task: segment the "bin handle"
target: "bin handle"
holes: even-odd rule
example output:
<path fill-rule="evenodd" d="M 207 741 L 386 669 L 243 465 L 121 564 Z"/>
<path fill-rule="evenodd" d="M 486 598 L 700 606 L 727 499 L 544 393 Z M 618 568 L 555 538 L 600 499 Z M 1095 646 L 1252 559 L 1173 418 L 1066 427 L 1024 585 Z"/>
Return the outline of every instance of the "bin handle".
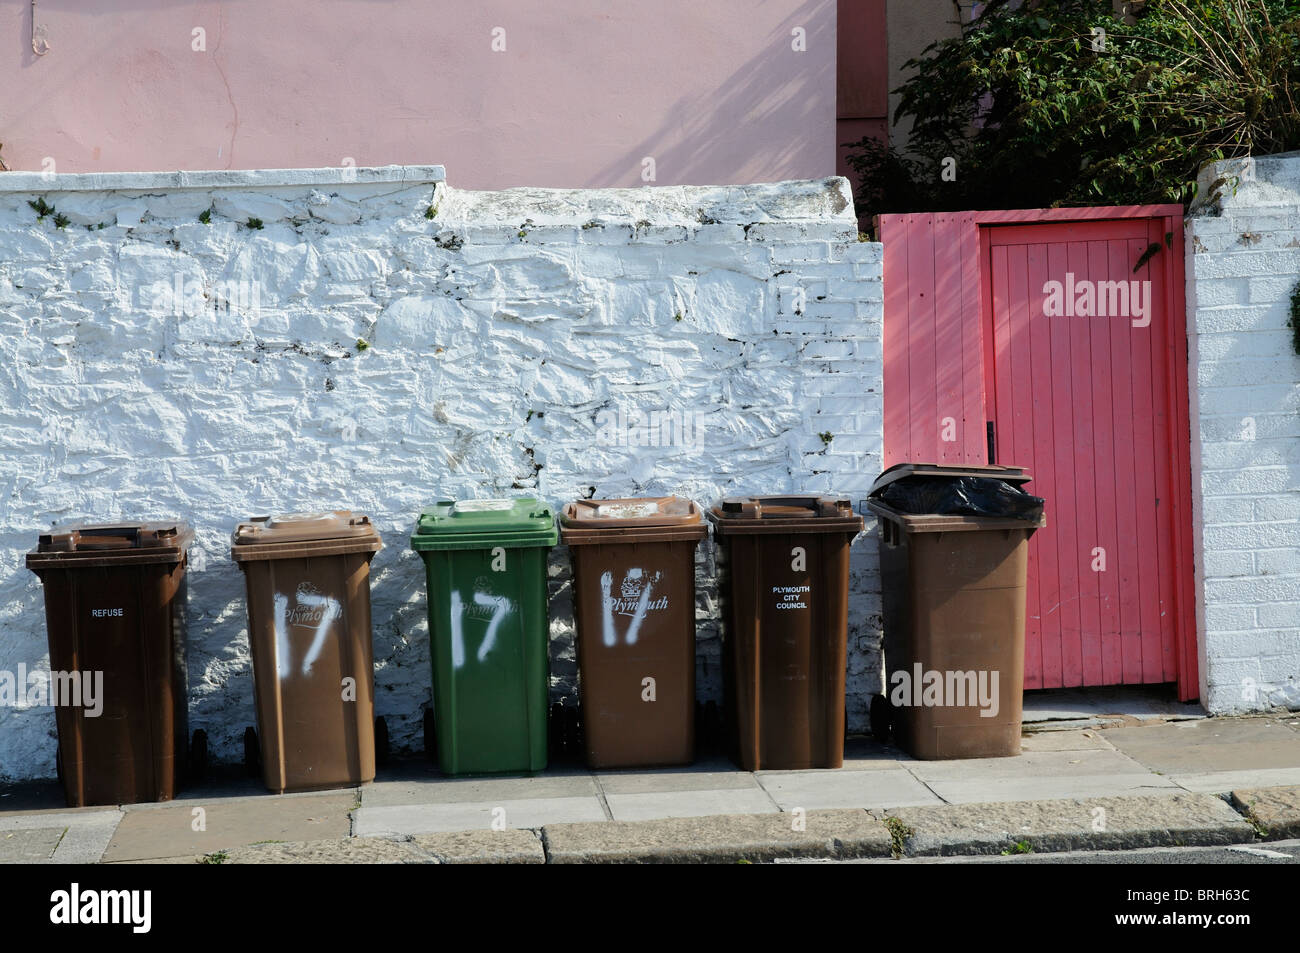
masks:
<path fill-rule="evenodd" d="M 52 541 L 61 548 L 65 548 L 69 551 L 83 550 L 88 551 L 136 548 L 140 543 L 140 527 L 108 527 L 91 531 L 76 530 L 63 534 L 52 534 Z"/>
<path fill-rule="evenodd" d="M 814 498 L 791 496 L 772 496 L 768 497 L 723 499 L 722 504 L 723 513 L 738 514 L 747 518 L 762 519 L 764 514 L 763 510 L 765 506 L 770 507 L 807 510 L 819 517 L 835 517 L 853 513 L 851 501 L 834 497 L 820 497 Z"/>

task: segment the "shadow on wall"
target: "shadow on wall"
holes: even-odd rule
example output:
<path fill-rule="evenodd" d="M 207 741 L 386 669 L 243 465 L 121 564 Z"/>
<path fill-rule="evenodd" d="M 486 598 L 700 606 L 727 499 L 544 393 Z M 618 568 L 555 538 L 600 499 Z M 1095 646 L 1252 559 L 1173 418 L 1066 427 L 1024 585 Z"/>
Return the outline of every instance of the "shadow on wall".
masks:
<path fill-rule="evenodd" d="M 652 160 L 656 176 L 662 175 L 665 184 L 707 185 L 773 181 L 786 176 L 798 154 L 804 151 L 807 134 L 825 133 L 823 166 L 806 177 L 835 175 L 836 167 L 834 78 L 836 47 L 835 16 L 823 13 L 828 0 L 806 0 L 770 37 L 765 53 L 746 62 L 721 87 L 678 99 L 671 110 L 672 120 L 593 174 L 590 187 L 630 187 L 656 184 L 657 179 L 646 180 L 646 159 Z M 763 156 L 754 157 L 736 132 L 735 122 L 754 123 L 771 120 L 779 114 L 786 117 L 775 126 L 791 130 L 791 138 L 785 143 L 766 142 Z M 799 78 L 786 83 L 777 94 L 767 94 L 768 85 L 761 75 L 771 70 L 774 56 L 801 57 L 806 65 Z M 730 183 L 709 182 L 701 170 L 721 166 L 734 168 L 737 174 Z M 804 30 L 802 53 L 793 49 L 795 28 Z"/>

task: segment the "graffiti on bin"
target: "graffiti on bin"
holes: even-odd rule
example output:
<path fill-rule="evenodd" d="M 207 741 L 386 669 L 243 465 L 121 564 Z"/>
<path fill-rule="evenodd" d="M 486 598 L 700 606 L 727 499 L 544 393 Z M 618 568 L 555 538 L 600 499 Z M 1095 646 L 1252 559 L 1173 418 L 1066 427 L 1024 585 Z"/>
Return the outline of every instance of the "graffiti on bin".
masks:
<path fill-rule="evenodd" d="M 630 620 L 624 635 L 624 642 L 629 645 L 636 644 L 641 626 L 648 611 L 667 610 L 669 602 L 666 594 L 654 599 L 655 586 L 662 580 L 663 573 L 657 570 L 651 575 L 641 568 L 633 567 L 627 570 L 617 596 L 613 594 L 613 575 L 609 570 L 602 573 L 600 579 L 603 613 L 602 637 L 604 645 L 610 647 L 615 646 L 618 641 L 615 616 L 624 616 Z"/>
<path fill-rule="evenodd" d="M 463 668 L 467 658 L 464 628 L 464 619 L 488 623 L 476 655 L 477 661 L 484 661 L 495 645 L 499 629 L 506 618 L 513 612 L 514 604 L 508 597 L 492 592 L 490 580 L 485 575 L 476 578 L 475 591 L 467 601 L 458 590 L 453 590 L 451 594 L 451 652 L 453 669 Z"/>
<path fill-rule="evenodd" d="M 290 597 L 280 593 L 274 596 L 274 619 L 278 677 L 282 680 L 290 677 L 293 671 L 292 649 L 289 634 L 290 627 L 314 631 L 314 636 L 302 659 L 300 671 L 301 676 L 310 676 L 314 665 L 321 655 L 334 620 L 341 616 L 342 608 L 338 600 L 324 594 L 308 581 L 298 586 L 291 605 Z"/>

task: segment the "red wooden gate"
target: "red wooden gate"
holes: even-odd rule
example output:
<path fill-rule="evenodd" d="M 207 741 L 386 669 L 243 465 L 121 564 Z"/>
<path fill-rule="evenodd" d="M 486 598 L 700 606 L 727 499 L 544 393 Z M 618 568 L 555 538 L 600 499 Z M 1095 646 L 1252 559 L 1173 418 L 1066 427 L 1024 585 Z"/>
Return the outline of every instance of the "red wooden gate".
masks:
<path fill-rule="evenodd" d="M 1198 691 L 1193 617 L 1188 406 L 1183 295 L 1182 207 L 1149 207 L 950 213 L 881 216 L 885 291 L 884 354 L 885 466 L 902 461 L 989 462 L 1025 466 L 1035 479 L 1028 489 L 1047 499 L 1048 527 L 1031 539 L 1026 642 L 1026 689 L 1177 681 L 1181 699 L 1195 698 Z"/>

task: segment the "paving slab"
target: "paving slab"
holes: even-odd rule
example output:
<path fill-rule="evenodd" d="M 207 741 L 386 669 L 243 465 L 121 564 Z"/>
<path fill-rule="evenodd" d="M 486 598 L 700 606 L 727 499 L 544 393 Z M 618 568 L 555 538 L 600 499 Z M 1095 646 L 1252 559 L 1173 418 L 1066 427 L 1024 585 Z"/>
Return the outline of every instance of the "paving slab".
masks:
<path fill-rule="evenodd" d="M 65 828 L 27 829 L 10 831 L 0 834 L 0 864 L 30 863 L 50 860 L 64 834 Z"/>
<path fill-rule="evenodd" d="M 547 825 L 542 833 L 550 863 L 715 863 L 758 862 L 793 857 L 841 857 L 888 856 L 891 849 L 890 832 L 880 820 L 860 810 L 809 811 L 804 814 L 733 815 L 580 825 Z"/>
<path fill-rule="evenodd" d="M 308 842 L 263 844 L 232 849 L 225 854 L 222 864 L 425 864 L 436 862 L 432 857 L 408 841 L 373 838 L 344 838 Z"/>
<path fill-rule="evenodd" d="M 1022 737 L 1021 747 L 1023 753 L 1047 752 L 1096 749 L 1101 750 L 1115 750 L 1113 745 L 1097 730 L 1062 729 L 1053 731 L 1031 733 Z"/>
<path fill-rule="evenodd" d="M 1274 768 L 1216 772 L 1201 774 L 1170 774 L 1170 780 L 1187 791 L 1225 795 L 1238 788 L 1257 788 L 1281 786 L 1300 785 L 1300 768 Z"/>
<path fill-rule="evenodd" d="M 574 797 L 595 797 L 598 793 L 596 781 L 589 773 L 574 775 L 543 775 L 523 777 L 451 778 L 443 776 L 431 776 L 415 780 L 376 781 L 360 788 L 361 808 L 400 806 L 405 805 L 468 803 L 472 802 Z"/>
<path fill-rule="evenodd" d="M 546 860 L 541 838 L 530 830 L 508 830 L 499 831 L 469 831 L 415 836 L 413 840 L 414 846 L 443 864 L 544 864 Z"/>
<path fill-rule="evenodd" d="M 57 830 L 61 834 L 50 860 L 54 863 L 94 863 L 100 861 L 117 827 L 124 815 L 119 810 L 100 807 L 90 811 L 74 810 L 0 816 L 0 834 L 20 831 Z"/>
<path fill-rule="evenodd" d="M 905 769 L 899 767 L 892 770 L 861 772 L 815 771 L 759 772 L 757 776 L 762 787 L 784 811 L 802 808 L 806 810 L 881 807 L 941 803 L 941 798 Z"/>
<path fill-rule="evenodd" d="M 910 763 L 906 768 L 912 775 L 925 782 L 949 780 L 978 781 L 1001 779 L 1039 779 L 1059 777 L 1138 775 L 1151 773 L 1142 764 L 1118 751 L 1107 749 L 1027 750 L 1018 756 L 990 758 L 920 761 Z"/>
<path fill-rule="evenodd" d="M 895 746 L 882 744 L 871 739 L 857 738 L 846 739 L 842 771 L 889 770 L 898 768 L 901 763 L 913 761 L 912 757 Z"/>
<path fill-rule="evenodd" d="M 1152 769 L 1167 775 L 1189 775 L 1241 770 L 1300 768 L 1300 735 L 1276 718 L 1208 718 L 1200 721 L 1168 723 L 1159 725 L 1102 729 L 1103 737 L 1120 750 Z"/>
<path fill-rule="evenodd" d="M 195 807 L 203 807 L 206 811 L 210 804 L 219 803 L 231 806 L 258 804 L 271 797 L 283 802 L 308 801 L 324 798 L 350 797 L 355 800 L 360 789 L 357 784 L 318 790 L 296 791 L 277 794 L 270 792 L 261 781 L 250 781 L 242 778 L 230 786 L 207 785 L 200 788 L 183 790 L 174 800 L 159 802 L 143 802 L 121 805 L 120 809 L 125 812 L 183 809 L 190 811 Z"/>
<path fill-rule="evenodd" d="M 1115 850 L 1168 846 L 1196 846 L 1247 843 L 1254 839 L 1254 829 L 1222 799 L 1204 794 L 1178 793 L 1154 796 L 1080 798 L 1039 801 L 910 807 L 885 812 L 904 826 L 896 829 L 906 856 L 974 854 L 996 854 L 1017 849 L 1015 845 L 1028 845 L 1034 852 L 1085 850 Z"/>
<path fill-rule="evenodd" d="M 1046 800 L 1076 797 L 1095 797 L 1173 793 L 1184 790 L 1170 779 L 1147 773 L 1140 774 L 1009 778 L 996 778 L 977 780 L 942 780 L 926 781 L 926 785 L 943 801 L 953 804 L 988 803 L 1007 801 Z"/>
<path fill-rule="evenodd" d="M 1300 837 L 1300 785 L 1260 788 L 1245 788 L 1233 791 L 1231 797 L 1238 810 L 1246 812 L 1250 820 L 1257 824 L 1265 838 L 1272 840 Z"/>
<path fill-rule="evenodd" d="M 92 812 L 105 810 L 105 806 L 92 806 L 73 808 L 67 806 L 64 792 L 61 784 L 56 781 L 34 781 L 0 786 L 0 818 L 22 813 L 33 813 L 53 811 L 68 812 Z M 116 808 L 115 804 L 106 807 Z"/>
<path fill-rule="evenodd" d="M 492 801 L 363 807 L 354 812 L 352 832 L 357 836 L 396 836 L 471 830 L 491 830 L 494 821 L 508 828 L 533 828 L 552 823 L 572 823 L 606 821 L 607 817 L 598 797 L 515 798 Z"/>
<path fill-rule="evenodd" d="M 1116 687 L 1090 687 L 1086 689 L 1058 689 L 1040 692 L 1026 692 L 1023 701 L 1023 721 L 1030 722 L 1108 717 L 1141 720 L 1189 719 L 1205 719 L 1206 713 L 1199 705 L 1179 702 L 1173 692 L 1165 687 L 1140 688 L 1133 686 Z"/>
<path fill-rule="evenodd" d="M 350 829 L 349 813 L 356 804 L 355 793 L 348 792 L 312 797 L 294 797 L 266 795 L 256 799 L 210 800 L 202 804 L 177 801 L 150 809 L 126 812 L 103 856 L 105 862 L 196 854 L 204 855 L 267 841 L 297 842 L 346 837 Z M 205 829 L 197 831 L 193 828 L 200 819 Z M 204 814 L 196 817 L 192 812 L 201 808 Z"/>
<path fill-rule="evenodd" d="M 745 814 L 776 813 L 780 809 L 767 793 L 754 782 L 751 787 L 738 789 L 670 791 L 618 794 L 606 794 L 606 802 L 615 821 L 636 821 L 663 818 L 691 817 L 726 814 Z"/>
<path fill-rule="evenodd" d="M 596 780 L 605 795 L 618 795 L 695 791 L 747 790 L 753 791 L 760 790 L 758 783 L 752 773 L 733 769 L 729 771 L 697 771 L 678 769 L 659 769 L 611 772 L 597 772 Z"/>

